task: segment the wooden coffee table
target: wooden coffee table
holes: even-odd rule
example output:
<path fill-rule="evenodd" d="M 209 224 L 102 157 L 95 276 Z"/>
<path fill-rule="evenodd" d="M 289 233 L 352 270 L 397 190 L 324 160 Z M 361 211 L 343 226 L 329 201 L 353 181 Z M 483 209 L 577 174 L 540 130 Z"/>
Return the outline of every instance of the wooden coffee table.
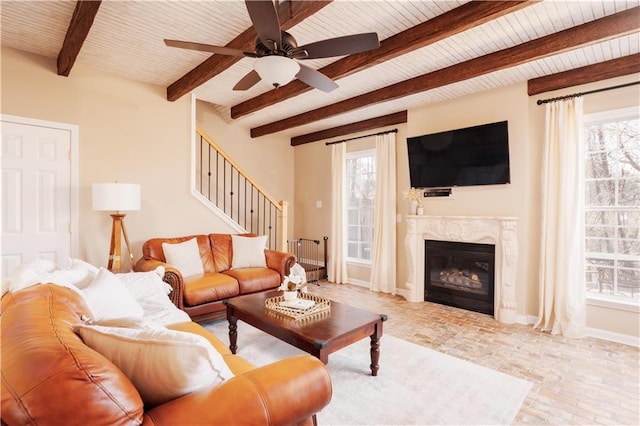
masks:
<path fill-rule="evenodd" d="M 240 320 L 304 351 L 320 359 L 323 363 L 327 364 L 329 354 L 367 337 L 370 338 L 371 373 L 376 377 L 379 367 L 380 341 L 383 331 L 382 323 L 388 319 L 386 315 L 378 314 L 332 301 L 330 311 L 316 319 L 310 320 L 298 320 L 276 313 L 265 308 L 265 300 L 270 297 L 279 296 L 280 292 L 263 292 L 230 299 L 225 302 L 229 328 L 230 350 L 234 355 L 237 350 L 237 321 Z"/>

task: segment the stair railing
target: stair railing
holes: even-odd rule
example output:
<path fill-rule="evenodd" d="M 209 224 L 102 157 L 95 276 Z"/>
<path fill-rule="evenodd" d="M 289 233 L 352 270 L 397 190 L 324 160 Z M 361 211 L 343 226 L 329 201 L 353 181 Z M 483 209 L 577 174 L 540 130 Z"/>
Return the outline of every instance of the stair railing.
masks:
<path fill-rule="evenodd" d="M 287 220 L 287 202 L 275 200 L 241 168 L 201 129 L 197 126 L 196 130 L 195 169 L 195 189 L 200 200 L 213 210 L 218 212 L 225 220 L 239 232 L 243 232 L 268 236 L 268 248 L 276 250 L 286 250 Z"/>

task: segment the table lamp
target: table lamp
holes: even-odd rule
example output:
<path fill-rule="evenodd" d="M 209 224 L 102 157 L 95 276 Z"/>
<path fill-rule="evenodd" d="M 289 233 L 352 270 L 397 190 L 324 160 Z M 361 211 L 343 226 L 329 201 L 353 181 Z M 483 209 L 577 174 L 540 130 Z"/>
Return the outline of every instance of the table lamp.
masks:
<path fill-rule="evenodd" d="M 133 211 L 140 210 L 140 185 L 136 184 L 116 183 L 94 183 L 92 186 L 92 202 L 93 210 L 100 211 L 116 211 L 111 216 L 113 220 L 108 265 L 108 269 L 114 271 L 119 271 L 122 265 L 121 260 L 121 236 L 124 236 L 125 243 L 128 251 L 132 269 L 133 267 L 133 254 L 131 251 L 125 226 L 124 221 L 125 214 L 121 213 L 123 211 Z"/>

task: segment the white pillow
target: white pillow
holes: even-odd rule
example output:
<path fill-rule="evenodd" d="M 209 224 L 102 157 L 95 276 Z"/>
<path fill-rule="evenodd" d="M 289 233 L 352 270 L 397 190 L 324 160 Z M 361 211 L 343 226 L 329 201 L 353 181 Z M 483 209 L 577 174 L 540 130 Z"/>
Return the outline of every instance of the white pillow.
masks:
<path fill-rule="evenodd" d="M 198 246 L 197 239 L 194 238 L 183 242 L 175 244 L 162 243 L 163 250 L 167 263 L 173 266 L 179 270 L 183 276 L 187 276 L 200 275 L 204 273 L 204 269 L 202 263 Z"/>
<path fill-rule="evenodd" d="M 33 285 L 40 283 L 39 274 L 33 270 L 27 269 L 20 265 L 6 278 L 6 280 L 8 291 L 15 292 Z"/>
<path fill-rule="evenodd" d="M 95 266 L 92 264 L 80 259 L 70 259 L 69 266 L 69 268 L 82 269 L 94 275 L 95 275 L 99 272 L 99 268 Z"/>
<path fill-rule="evenodd" d="M 231 235 L 232 241 L 232 248 L 233 252 L 232 257 L 232 269 L 254 267 L 261 267 L 266 268 L 266 259 L 264 251 L 266 246 L 267 236 L 247 237 Z"/>
<path fill-rule="evenodd" d="M 165 270 L 164 266 L 158 266 L 155 270 L 144 272 L 136 272 L 117 274 L 116 276 L 127 288 L 138 301 L 149 298 L 153 299 L 162 298 L 166 299 L 168 294 L 172 291 L 172 286 L 162 280 Z"/>
<path fill-rule="evenodd" d="M 58 269 L 56 265 L 53 261 L 45 259 L 33 259 L 35 260 L 28 261 L 22 264 L 22 267 L 33 271 L 39 274 L 44 273 L 49 273 L 54 271 Z"/>
<path fill-rule="evenodd" d="M 6 291 L 15 292 L 34 285 L 42 283 L 41 277 L 55 271 L 57 268 L 54 262 L 46 259 L 35 259 L 18 265 L 12 272 L 3 282 L 3 295 Z M 60 279 L 59 275 L 57 278 Z"/>
<path fill-rule="evenodd" d="M 217 385 L 234 376 L 229 369 L 222 357 L 204 337 L 191 333 L 165 329 L 138 329 L 92 326 L 79 326 L 75 328 L 85 344 L 103 355 L 119 368 L 131 381 L 137 389 L 146 405 L 155 406 L 210 385 Z"/>
<path fill-rule="evenodd" d="M 131 293 L 119 279 L 115 275 L 105 268 L 100 268 L 97 275 L 90 285 L 81 290 L 83 296 L 93 314 L 93 318 L 97 320 L 103 320 L 128 317 L 142 317 L 144 312 Z"/>
<path fill-rule="evenodd" d="M 70 259 L 70 263 L 68 267 L 62 270 L 71 283 L 80 289 L 86 288 L 94 280 L 96 275 L 99 271 L 97 267 L 89 263 L 79 259 Z"/>
<path fill-rule="evenodd" d="M 68 288 L 78 293 L 79 291 L 70 281 L 66 274 L 60 270 L 54 270 L 51 272 L 42 272 L 45 270 L 39 268 L 31 269 L 26 267 L 27 264 L 23 264 L 17 268 L 6 280 L 8 287 L 8 291 L 16 292 L 31 286 L 39 284 L 54 284 Z"/>

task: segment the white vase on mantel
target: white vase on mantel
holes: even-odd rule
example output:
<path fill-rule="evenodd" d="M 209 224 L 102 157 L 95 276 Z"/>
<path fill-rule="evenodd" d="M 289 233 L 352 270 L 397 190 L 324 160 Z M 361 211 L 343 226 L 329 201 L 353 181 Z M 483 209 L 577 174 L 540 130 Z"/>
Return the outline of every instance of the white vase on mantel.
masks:
<path fill-rule="evenodd" d="M 422 206 L 417 206 L 416 211 L 416 215 L 420 216 L 424 215 L 424 207 Z"/>
<path fill-rule="evenodd" d="M 418 202 L 415 200 L 411 200 L 409 203 L 409 215 L 416 215 L 417 213 Z"/>

